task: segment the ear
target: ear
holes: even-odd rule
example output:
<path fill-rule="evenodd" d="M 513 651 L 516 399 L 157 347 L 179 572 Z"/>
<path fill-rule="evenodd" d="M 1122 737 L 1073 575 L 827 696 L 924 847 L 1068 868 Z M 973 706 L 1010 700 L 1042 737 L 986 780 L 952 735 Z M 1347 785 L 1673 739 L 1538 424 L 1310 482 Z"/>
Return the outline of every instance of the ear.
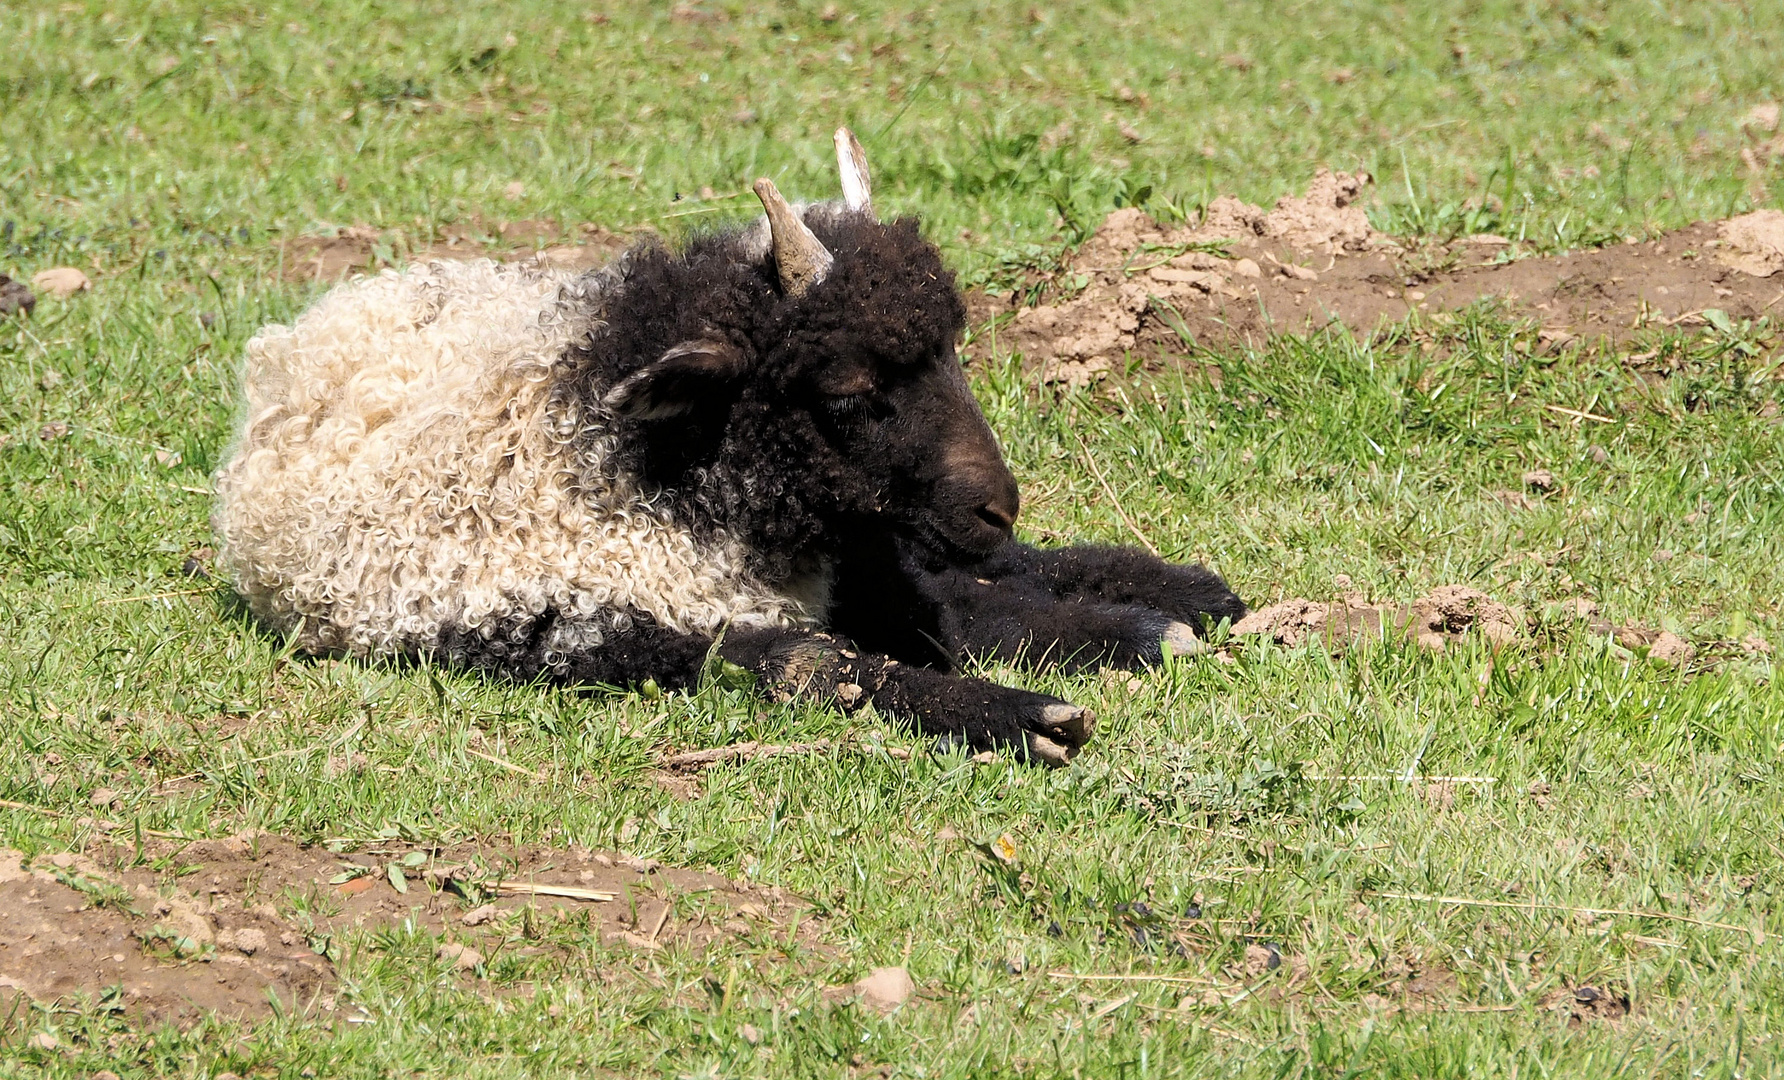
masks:
<path fill-rule="evenodd" d="M 705 339 L 681 343 L 668 349 L 659 359 L 621 381 L 605 395 L 604 403 L 617 414 L 639 420 L 659 420 L 685 414 L 745 374 L 749 363 L 743 351 L 727 342 Z"/>

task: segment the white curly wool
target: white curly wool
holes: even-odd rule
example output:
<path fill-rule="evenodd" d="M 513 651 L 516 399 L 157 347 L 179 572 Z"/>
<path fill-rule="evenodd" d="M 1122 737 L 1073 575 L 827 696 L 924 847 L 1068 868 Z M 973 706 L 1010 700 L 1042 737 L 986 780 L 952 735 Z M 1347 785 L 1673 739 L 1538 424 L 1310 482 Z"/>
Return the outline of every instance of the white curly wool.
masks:
<path fill-rule="evenodd" d="M 697 538 L 606 462 L 605 415 L 558 392 L 569 371 L 561 359 L 571 340 L 587 330 L 583 292 L 602 285 L 566 272 L 481 262 L 429 264 L 336 287 L 289 326 L 266 326 L 247 346 L 244 425 L 216 481 L 221 498 L 214 519 L 225 569 L 254 613 L 308 650 L 369 656 L 428 650 L 447 628 L 495 633 L 505 623 L 553 609 L 561 616 L 554 652 L 595 645 L 636 611 L 677 630 L 712 633 L 725 624 L 783 624 L 804 620 L 797 603 L 751 578 L 736 542 Z"/>

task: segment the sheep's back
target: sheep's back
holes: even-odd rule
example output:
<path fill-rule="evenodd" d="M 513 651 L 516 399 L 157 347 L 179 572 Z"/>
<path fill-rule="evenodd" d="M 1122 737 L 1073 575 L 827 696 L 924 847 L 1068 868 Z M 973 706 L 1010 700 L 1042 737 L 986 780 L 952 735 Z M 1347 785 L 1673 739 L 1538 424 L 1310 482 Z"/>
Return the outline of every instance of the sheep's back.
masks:
<path fill-rule="evenodd" d="M 214 521 L 226 570 L 255 615 L 312 651 L 373 655 L 428 650 L 450 629 L 510 634 L 547 611 L 557 616 L 562 649 L 592 645 L 639 613 L 676 629 L 712 631 L 727 621 L 782 622 L 798 614 L 790 602 L 751 579 L 738 546 L 720 535 L 702 540 L 610 466 L 613 442 L 601 411 L 571 399 L 565 348 L 588 328 L 588 292 L 599 283 L 555 270 L 480 262 L 431 264 L 350 282 L 329 292 L 290 326 L 267 326 L 249 343 L 243 385 L 245 409 L 236 444 L 216 480 L 220 498 Z"/>

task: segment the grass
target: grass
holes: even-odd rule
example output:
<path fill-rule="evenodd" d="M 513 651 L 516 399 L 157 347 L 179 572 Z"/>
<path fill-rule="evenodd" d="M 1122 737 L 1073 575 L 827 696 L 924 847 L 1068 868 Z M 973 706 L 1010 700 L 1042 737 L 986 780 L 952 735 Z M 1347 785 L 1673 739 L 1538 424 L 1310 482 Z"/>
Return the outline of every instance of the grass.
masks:
<path fill-rule="evenodd" d="M 446 673 L 300 661 L 244 623 L 223 590 L 177 573 L 208 537 L 206 488 L 234 412 L 232 372 L 247 336 L 313 296 L 277 278 L 279 241 L 358 221 L 417 237 L 453 220 L 542 217 L 679 231 L 747 213 L 742 200 L 673 198 L 773 174 L 795 196 L 830 194 L 826 131 L 841 118 L 866 135 L 885 203 L 922 214 L 959 269 L 979 281 L 1045 256 L 1121 201 L 1171 216 L 1227 191 L 1259 202 L 1299 187 L 1319 162 L 1378 175 L 1377 224 L 1401 232 L 1497 229 L 1561 247 L 1762 205 L 1777 171 L 1745 172 L 1739 119 L 1778 88 L 1784 17 L 1759 4 L 1324 5 L 960 4 L 925 9 L 705 4 L 682 9 L 473 4 L 395 9 L 336 0 L 311 5 L 29 4 L 0 10 L 0 39 L 17 42 L 0 77 L 0 271 L 86 266 L 98 288 L 0 327 L 0 794 L 69 817 L 0 808 L 0 844 L 37 853 L 82 846 L 90 789 L 112 787 L 121 821 L 199 836 L 257 827 L 311 841 L 392 830 L 424 840 L 595 845 L 784 887 L 810 899 L 822 950 L 743 939 L 712 952 L 639 955 L 602 944 L 574 921 L 546 928 L 542 955 L 506 959 L 483 985 L 450 974 L 425 933 L 370 932 L 344 943 L 339 1004 L 375 1021 L 335 1027 L 301 1016 L 180 1031 L 129 1023 L 96 1001 L 17 1011 L 0 1037 L 0 1075 L 511 1075 L 1762 1076 L 1781 1071 L 1784 703 L 1772 659 L 1727 646 L 1754 631 L 1783 646 L 1784 430 L 1758 410 L 1780 392 L 1729 334 L 1674 339 L 1688 362 L 1657 389 L 1609 357 L 1542 357 L 1527 329 L 1489 308 L 1368 343 L 1325 336 L 1198 358 L 1222 377 L 1133 376 L 1092 397 L 1036 391 L 1015 366 L 980 368 L 977 388 L 1024 487 L 1030 536 L 1131 540 L 1085 448 L 1136 525 L 1165 552 L 1215 564 L 1250 601 L 1337 594 L 1336 576 L 1392 600 L 1465 581 L 1526 609 L 1539 631 L 1507 652 L 1246 648 L 1234 664 L 1179 660 L 1147 675 L 1036 679 L 1106 718 L 1092 752 L 1058 773 L 942 756 L 815 755 L 716 768 L 693 800 L 675 800 L 646 777 L 660 749 L 842 737 L 852 726 L 825 711 L 763 707 L 721 687 L 659 701 L 502 687 Z M 1653 665 L 1555 613 L 1572 597 L 1592 598 L 1611 620 L 1674 628 L 1706 651 L 1690 670 Z M 823 1002 L 821 989 L 892 962 L 910 967 L 922 994 L 889 1019 Z M 1617 986 L 1636 1004 L 1629 1019 L 1572 1026 L 1541 1002 L 1575 985 Z M 1265 941 L 1284 958 L 1250 993 L 1202 997 Z M 1429 1012 L 1379 1007 L 1408 968 L 1440 975 Z M 1558 490 L 1517 511 L 1497 496 L 1535 466 L 1555 472 Z M 1443 790 L 1330 777 L 1405 773 L 1493 778 Z M 1517 909 L 1434 903 L 1391 894 L 1557 905 Z M 1196 908 L 1192 949 L 1160 947 Z M 538 783 L 466 751 L 476 747 L 547 777 Z M 1048 973 L 1163 976 L 1180 981 L 1067 980 Z M 973 848 L 1008 834 L 1015 866 Z M 329 753 L 364 754 L 364 770 L 327 769 Z M 1550 403 L 1613 418 L 1576 424 Z"/>

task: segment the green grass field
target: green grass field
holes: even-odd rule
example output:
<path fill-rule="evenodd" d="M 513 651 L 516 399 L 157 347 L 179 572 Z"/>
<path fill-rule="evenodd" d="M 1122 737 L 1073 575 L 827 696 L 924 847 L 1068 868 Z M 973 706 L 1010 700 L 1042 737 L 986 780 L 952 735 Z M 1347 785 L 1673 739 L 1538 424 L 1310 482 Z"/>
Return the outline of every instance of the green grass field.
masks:
<path fill-rule="evenodd" d="M 1080 395 L 1037 389 L 1016 364 L 979 366 L 976 387 L 1024 489 L 1028 537 L 1132 540 L 1087 451 L 1134 522 L 1168 555 L 1209 561 L 1252 603 L 1360 589 L 1394 601 L 1465 582 L 1529 612 L 1536 630 L 1506 651 L 1255 647 L 1129 676 L 1030 679 L 1097 711 L 1104 724 L 1088 753 L 1058 772 L 929 753 L 901 731 L 882 732 L 911 759 L 845 752 L 714 768 L 697 798 L 679 801 L 647 775 L 662 750 L 841 737 L 860 726 L 818 709 L 768 707 L 716 685 L 690 697 L 580 696 L 419 670 L 298 662 L 239 616 L 224 587 L 179 576 L 186 555 L 209 543 L 207 488 L 236 408 L 232 372 L 256 327 L 292 317 L 317 291 L 280 278 L 280 242 L 362 222 L 418 244 L 452 222 L 542 218 L 680 233 L 748 216 L 747 181 L 768 174 L 794 198 L 834 193 L 828 131 L 846 121 L 865 137 L 883 206 L 916 214 L 972 283 L 1042 264 L 1118 204 L 1186 216 L 1222 192 L 1267 202 L 1327 164 L 1376 174 L 1375 224 L 1400 234 L 1495 230 L 1559 249 L 1776 204 L 1777 164 L 1744 165 L 1742 117 L 1784 93 L 1784 8 L 1725 2 L 1089 3 L 655 5 L 24 3 L 0 12 L 0 273 L 82 266 L 95 289 L 0 325 L 0 842 L 33 854 L 81 849 L 94 786 L 118 792 L 117 821 L 196 837 L 260 828 L 307 842 L 393 830 L 422 841 L 587 845 L 787 888 L 811 904 L 819 949 L 752 940 L 642 954 L 592 943 L 566 923 L 480 981 L 455 975 L 425 934 L 366 934 L 341 949 L 339 999 L 373 1022 L 306 1016 L 156 1029 L 79 1000 L 0 1017 L 0 1076 L 722 1076 L 1749 1077 L 1784 1074 L 1784 699 L 1772 657 L 1737 646 L 1751 633 L 1784 647 L 1784 431 L 1771 327 L 1683 337 L 1684 366 L 1655 388 L 1608 355 L 1540 356 L 1531 329 L 1491 309 L 1366 343 L 1329 335 L 1198 357 L 1224 377 L 1135 376 Z M 1650 662 L 1556 613 L 1583 596 L 1613 621 L 1674 629 L 1702 653 L 1685 670 Z M 889 963 L 909 967 L 920 994 L 886 1018 L 821 993 Z M 1551 995 L 1584 984 L 1628 994 L 1630 1016 L 1571 1025 Z M 1515 512 L 1497 495 L 1539 466 L 1559 488 Z M 1411 968 L 1438 984 L 1410 1009 L 1389 988 Z M 368 768 L 336 775 L 315 746 L 364 754 Z M 1447 789 L 1342 776 L 1489 778 Z M 1579 425 L 1543 407 L 1588 405 L 1614 422 Z M 1246 975 L 1246 949 L 1268 943 L 1282 965 Z M 975 849 L 1008 834 L 1016 866 Z M 466 752 L 481 745 L 544 782 Z"/>

